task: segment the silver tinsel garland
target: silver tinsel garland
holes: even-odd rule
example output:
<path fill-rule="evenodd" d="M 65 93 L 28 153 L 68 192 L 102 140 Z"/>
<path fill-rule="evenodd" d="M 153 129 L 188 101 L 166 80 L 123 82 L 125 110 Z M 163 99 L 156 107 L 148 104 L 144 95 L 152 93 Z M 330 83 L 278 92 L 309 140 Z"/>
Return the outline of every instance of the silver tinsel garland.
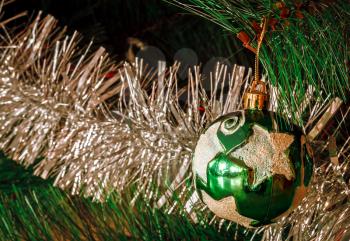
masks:
<path fill-rule="evenodd" d="M 180 88 L 177 81 L 178 63 L 168 68 L 161 61 L 158 70 L 147 69 L 141 59 L 131 63 L 113 63 L 102 48 L 92 53 L 89 47 L 81 49 L 78 44 L 78 33 L 68 37 L 57 26 L 53 17 L 38 18 L 22 32 L 13 34 L 3 25 L 0 68 L 0 148 L 13 159 L 24 166 L 35 165 L 35 174 L 43 178 L 55 177 L 54 184 L 74 194 L 82 193 L 102 202 L 111 191 L 123 192 L 128 186 L 136 187 L 135 203 L 139 195 L 146 197 L 156 206 L 168 213 L 186 211 L 194 222 L 198 221 L 197 213 L 207 215 L 207 225 L 217 225 L 219 229 L 224 221 L 212 216 L 193 194 L 194 188 L 185 184 L 191 177 L 191 159 L 196 142 L 202 130 L 219 116 L 241 108 L 241 98 L 251 79 L 251 73 L 236 65 L 232 70 L 224 65 L 218 65 L 215 72 L 210 75 L 211 87 L 209 91 L 202 86 L 203 77 L 198 66 L 188 72 L 188 85 Z M 337 157 L 342 165 L 332 165 L 327 156 L 317 159 L 312 189 L 297 210 L 277 223 L 255 230 L 256 234 L 263 233 L 263 240 L 281 240 L 287 236 L 294 240 L 340 240 L 348 230 L 350 224 L 349 185 L 343 176 L 348 173 L 349 151 L 349 134 L 345 133 L 348 139 L 339 145 Z M 300 108 L 300 115 L 308 111 L 307 118 L 299 122 L 303 130 L 311 129 L 324 114 L 329 114 L 331 100 L 321 102 L 312 96 L 312 87 Z M 347 108 L 329 136 L 336 136 L 344 129 L 350 108 Z M 312 145 L 317 146 L 313 151 L 322 153 L 327 146 L 327 142 L 318 140 L 315 133 Z M 271 86 L 271 109 L 275 111 L 278 101 L 278 89 Z M 288 117 L 290 111 L 286 105 L 283 115 Z M 180 198 L 176 201 L 171 198 L 176 191 Z M 106 78 L 106 73 L 116 73 L 112 78 Z M 184 99 L 186 104 L 180 104 L 179 99 Z"/>

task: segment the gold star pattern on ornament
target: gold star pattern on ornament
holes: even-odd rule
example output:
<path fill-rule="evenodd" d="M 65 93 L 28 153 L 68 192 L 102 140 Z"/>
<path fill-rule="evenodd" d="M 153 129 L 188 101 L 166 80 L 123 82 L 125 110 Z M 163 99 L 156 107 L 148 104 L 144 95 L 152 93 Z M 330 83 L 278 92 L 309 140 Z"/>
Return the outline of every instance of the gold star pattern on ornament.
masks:
<path fill-rule="evenodd" d="M 220 200 L 216 200 L 211 197 L 205 192 L 202 191 L 203 200 L 208 206 L 211 211 L 217 216 L 221 218 L 233 221 L 242 225 L 246 227 L 250 227 L 251 222 L 255 220 L 245 217 L 239 214 L 236 207 L 236 203 L 235 198 L 231 196 L 224 198 Z"/>
<path fill-rule="evenodd" d="M 288 180 L 292 180 L 295 176 L 289 156 L 286 153 L 289 147 L 294 142 L 294 135 L 283 133 L 271 133 L 262 127 L 256 124 L 252 127 L 253 133 L 248 139 L 246 144 L 239 148 L 233 151 L 230 155 L 235 158 L 243 160 L 247 166 L 253 169 L 254 173 L 254 178 L 253 185 L 255 186 L 260 184 L 267 178 L 275 174 L 280 174 L 285 176 Z"/>
<path fill-rule="evenodd" d="M 272 172 L 276 174 L 281 174 L 285 176 L 288 180 L 292 180 L 295 176 L 295 174 L 291 165 L 289 157 L 285 154 L 285 152 L 294 141 L 294 136 L 289 134 L 283 133 L 270 133 L 270 137 L 272 144 L 275 148 L 276 152 L 273 158 Z M 289 159 L 286 161 L 281 161 L 285 159 Z"/>

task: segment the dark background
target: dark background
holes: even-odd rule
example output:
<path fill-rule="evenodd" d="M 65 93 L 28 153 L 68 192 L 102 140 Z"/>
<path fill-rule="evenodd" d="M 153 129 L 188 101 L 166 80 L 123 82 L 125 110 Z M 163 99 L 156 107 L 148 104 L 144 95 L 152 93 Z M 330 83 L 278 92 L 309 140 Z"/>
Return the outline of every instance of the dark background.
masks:
<path fill-rule="evenodd" d="M 184 10 L 160 0 L 17 0 L 5 7 L 5 13 L 9 16 L 24 11 L 28 11 L 28 18 L 34 18 L 40 10 L 45 14 L 52 14 L 58 19 L 61 26 L 67 26 L 70 33 L 77 29 L 83 36 L 86 43 L 93 39 L 96 46 L 104 46 L 116 61 L 123 60 L 129 47 L 128 38 L 132 37 L 138 39 L 147 45 L 154 46 L 160 50 L 163 56 L 158 53 L 151 54 L 153 58 L 165 58 L 170 65 L 174 60 L 179 58 L 179 50 L 186 48 L 193 50 L 193 52 L 182 51 L 179 60 L 187 60 L 191 64 L 209 64 L 219 57 L 232 63 L 251 66 L 253 58 L 252 54 L 242 47 L 241 43 L 236 41 L 236 37 L 232 34 L 224 31 L 219 27 L 209 21 L 188 13 Z M 197 61 L 186 54 L 197 54 Z M 137 48 L 133 50 L 137 54 L 139 50 Z"/>

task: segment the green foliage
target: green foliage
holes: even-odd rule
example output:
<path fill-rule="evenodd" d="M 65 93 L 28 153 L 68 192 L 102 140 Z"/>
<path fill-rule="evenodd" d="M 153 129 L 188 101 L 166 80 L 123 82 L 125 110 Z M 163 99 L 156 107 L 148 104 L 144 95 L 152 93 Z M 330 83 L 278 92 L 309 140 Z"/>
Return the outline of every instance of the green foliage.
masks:
<path fill-rule="evenodd" d="M 80 3 L 80 14 L 75 15 L 82 25 L 76 26 L 89 37 L 89 31 L 99 36 L 98 42 L 113 49 L 113 44 L 118 45 L 117 39 L 121 38 L 124 42 L 127 37 L 143 37 L 150 43 L 158 46 L 166 52 L 167 56 L 172 56 L 179 48 L 190 47 L 198 53 L 201 60 L 214 56 L 228 57 L 238 63 L 240 58 L 235 58 L 238 47 L 233 38 L 234 34 L 244 30 L 253 40 L 256 34 L 251 21 L 260 22 L 263 16 L 269 16 L 279 20 L 276 31 L 269 31 L 262 51 L 261 62 L 272 84 L 277 85 L 281 94 L 280 108 L 285 110 L 287 105 L 293 114 L 297 113 L 309 85 L 314 86 L 316 99 L 324 100 L 330 96 L 339 96 L 346 100 L 349 90 L 349 74 L 346 64 L 349 59 L 349 47 L 347 42 L 349 38 L 350 4 L 344 1 L 313 12 L 303 8 L 304 19 L 298 19 L 293 14 L 287 19 L 280 18 L 280 10 L 275 7 L 273 1 L 195 0 L 191 0 L 192 8 L 186 8 L 211 20 L 230 32 L 226 34 L 212 25 L 188 16 L 177 19 L 176 10 L 172 9 L 165 14 L 157 8 L 158 1 L 151 1 L 139 8 L 134 1 L 118 1 L 105 1 L 87 1 L 91 4 Z M 2 155 L 0 159 L 0 240 L 215 240 L 250 239 L 251 233 L 225 223 L 220 229 L 214 225 L 209 225 L 207 217 L 199 218 L 204 221 L 196 225 L 181 208 L 177 213 L 169 214 L 164 210 L 155 208 L 140 197 L 133 205 L 129 205 L 135 194 L 132 188 L 122 194 L 114 193 L 103 203 L 94 202 L 90 199 L 78 196 L 72 196 L 52 186 L 52 180 L 45 181 L 32 175 L 31 168 L 25 170 Z M 118 35 L 118 28 L 113 26 L 125 27 L 126 22 L 130 26 L 149 26 L 142 34 L 136 29 L 132 29 L 124 35 Z M 167 26 L 161 29 L 156 23 L 163 16 L 168 21 L 164 21 Z M 99 19 L 99 15 L 109 16 L 112 10 L 118 10 L 118 14 L 105 18 L 104 22 Z M 52 1 L 41 1 L 47 5 L 46 10 L 50 12 Z M 82 19 L 89 19 L 94 23 L 84 25 Z M 71 19 L 67 17 L 62 23 L 70 24 Z M 295 10 L 292 4 L 287 5 L 290 9 Z M 113 50 L 119 54 L 124 52 Z"/>
<path fill-rule="evenodd" d="M 13 187 L 20 186 L 21 190 L 30 190 L 33 186 L 37 187 L 46 186 L 47 182 L 38 177 L 32 175 L 33 170 L 31 166 L 26 170 L 21 166 L 9 159 L 0 151 L 0 189 L 1 193 L 6 194 L 6 195 L 13 192 Z"/>
<path fill-rule="evenodd" d="M 135 193 L 132 188 L 123 194 L 112 193 L 110 197 L 103 203 L 94 202 L 90 199 L 79 196 L 71 196 L 57 188 L 53 187 L 51 181 L 45 181 L 37 177 L 32 176 L 31 171 L 24 169 L 2 155 L 0 162 L 0 176 L 2 181 L 0 187 L 0 240 L 231 240 L 234 235 L 242 237 L 250 237 L 250 233 L 241 229 L 237 229 L 235 225 L 231 226 L 223 225 L 220 232 L 215 225 L 209 225 L 207 220 L 199 224 L 194 224 L 186 212 L 168 214 L 163 210 L 152 207 L 149 202 L 140 198 L 134 205 L 130 205 Z"/>
<path fill-rule="evenodd" d="M 350 4 L 346 1 L 337 1 L 332 4 L 326 4 L 327 1 L 309 2 L 297 7 L 293 1 L 285 1 L 283 9 L 276 7 L 276 1 L 268 1 L 264 0 L 256 1 L 217 0 L 219 1 L 203 0 L 175 1 L 168 2 L 174 2 L 182 7 L 213 21 L 234 34 L 243 31 L 251 38 L 251 45 L 256 46 L 257 31 L 254 27 L 254 22 L 261 23 L 264 16 L 277 22 L 274 26 L 270 23 L 260 58 L 262 64 L 269 79 L 274 86 L 278 86 L 280 96 L 279 103 L 280 110 L 290 109 L 291 118 L 302 125 L 303 120 L 298 116 L 307 88 L 311 86 L 314 90 L 315 100 L 322 101 L 328 98 L 337 96 L 347 100 L 350 87 L 348 63 L 350 55 L 349 44 Z M 288 15 L 284 17 L 283 10 L 288 11 Z M 302 18 L 296 14 L 301 12 Z"/>

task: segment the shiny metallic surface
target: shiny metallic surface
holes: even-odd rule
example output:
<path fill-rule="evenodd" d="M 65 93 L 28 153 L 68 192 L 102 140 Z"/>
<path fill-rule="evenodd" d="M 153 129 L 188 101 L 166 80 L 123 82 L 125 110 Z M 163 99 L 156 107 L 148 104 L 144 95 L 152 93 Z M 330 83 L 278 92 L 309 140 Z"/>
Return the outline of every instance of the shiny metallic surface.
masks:
<path fill-rule="evenodd" d="M 141 60 L 136 60 L 134 64 L 124 63 L 114 64 L 108 57 L 102 47 L 93 53 L 88 45 L 84 50 L 79 47 L 79 37 L 77 33 L 67 37 L 58 27 L 56 20 L 50 16 L 43 18 L 39 15 L 36 20 L 18 35 L 13 37 L 11 44 L 12 48 L 2 48 L 0 64 L 0 147 L 13 159 L 27 167 L 35 164 L 35 174 L 43 178 L 54 177 L 54 185 L 76 194 L 82 193 L 86 196 L 91 196 L 96 200 L 104 200 L 110 191 L 122 191 L 131 185 L 138 189 L 134 201 L 141 195 L 152 199 L 160 195 L 158 203 L 159 208 L 165 204 L 173 191 L 185 192 L 186 188 L 181 184 L 188 179 L 193 149 L 198 136 L 206 123 L 231 110 L 238 107 L 238 103 L 230 99 L 237 99 L 241 84 L 247 80 L 244 76 L 245 68 L 236 66 L 231 71 L 225 66 L 218 66 L 216 75 L 212 78 L 217 96 L 209 98 L 199 84 L 201 80 L 199 67 L 195 67 L 195 72 L 189 74 L 189 85 L 179 90 L 177 83 L 178 63 L 168 68 L 162 62 L 157 72 L 147 69 Z M 223 93 L 218 83 L 231 86 L 228 101 L 222 103 Z M 187 96 L 187 106 L 181 106 L 178 99 L 182 96 Z M 198 108 L 202 105 L 211 110 L 203 114 Z M 106 73 L 116 73 L 111 77 L 106 77 Z"/>
<path fill-rule="evenodd" d="M 160 67 L 158 73 L 148 70 L 139 59 L 133 63 L 113 63 L 102 48 L 92 53 L 89 47 L 79 48 L 79 36 L 75 33 L 67 37 L 51 16 L 43 17 L 39 16 L 30 25 L 9 39 L 7 26 L 2 26 L 3 33 L 0 52 L 0 148 L 16 161 L 25 166 L 35 165 L 35 174 L 45 178 L 54 177 L 56 185 L 75 194 L 81 193 L 102 202 L 111 191 L 123 192 L 129 186 L 137 187 L 134 203 L 140 195 L 146 197 L 169 214 L 177 212 L 190 198 L 194 190 L 190 165 L 197 140 L 202 131 L 219 116 L 241 109 L 241 97 L 251 76 L 251 70 L 246 76 L 244 67 L 235 66 L 232 70 L 220 64 L 211 77 L 212 89 L 208 93 L 201 87 L 202 78 L 199 67 L 189 72 L 188 85 L 183 88 L 178 88 L 177 77 L 178 63 L 168 68 Z M 346 177 L 349 173 L 349 140 L 338 145 L 338 155 L 341 165 L 336 168 L 324 156 L 319 158 L 309 194 L 295 211 L 275 224 L 253 231 L 246 229 L 244 233 L 255 232 L 255 237 L 262 235 L 262 240 L 333 240 L 350 228 L 349 184 Z M 212 215 L 202 203 L 194 203 L 187 212 L 205 218 L 206 224 L 229 229 L 237 225 L 222 225 L 227 222 Z M 321 115 L 326 105 L 311 97 L 307 100 L 310 106 L 309 120 L 299 124 L 304 131 Z M 277 110 L 288 117 L 290 111 L 285 103 L 278 103 L 278 87 L 270 87 L 274 90 L 269 108 Z M 348 107 L 333 134 L 337 135 L 348 122 Z M 320 152 L 326 148 L 327 142 L 315 140 L 314 144 Z M 176 192 L 181 198 L 175 201 L 171 198 Z M 179 105 L 180 98 L 185 99 L 186 105 Z M 110 78 L 105 78 L 108 72 L 116 73 Z M 224 91 L 223 86 L 227 86 L 228 92 Z"/>
<path fill-rule="evenodd" d="M 301 142 L 301 133 L 296 126 L 288 126 L 282 118 L 273 112 L 254 110 L 247 110 L 230 113 L 218 119 L 208 127 L 200 137 L 195 150 L 193 162 L 193 171 L 196 178 L 196 186 L 203 200 L 217 216 L 237 222 L 245 227 L 255 227 L 269 224 L 278 221 L 280 217 L 285 216 L 296 208 L 307 193 L 308 187 L 313 171 L 313 161 L 305 151 L 305 143 Z M 208 149 L 212 149 L 213 154 L 208 158 Z M 279 126 L 272 125 L 279 118 Z M 218 142 L 218 145 L 210 145 L 214 142 Z"/>

